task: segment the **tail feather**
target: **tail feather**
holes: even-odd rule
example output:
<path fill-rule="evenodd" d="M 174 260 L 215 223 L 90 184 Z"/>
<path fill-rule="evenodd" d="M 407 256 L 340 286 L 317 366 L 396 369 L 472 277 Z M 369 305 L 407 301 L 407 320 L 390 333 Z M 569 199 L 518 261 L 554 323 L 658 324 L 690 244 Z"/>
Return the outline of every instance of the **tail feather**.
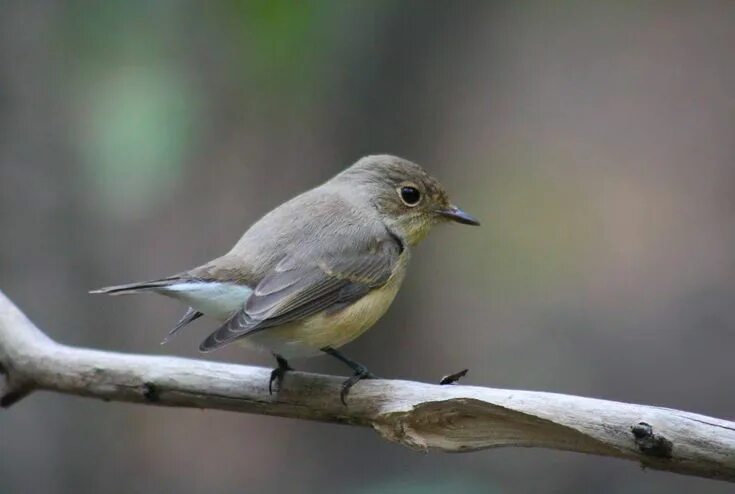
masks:
<path fill-rule="evenodd" d="M 204 314 L 190 307 L 184 315 L 178 322 L 175 327 L 171 329 L 165 339 L 161 343 L 161 345 L 165 344 L 171 340 L 183 327 L 203 316 Z"/>
<path fill-rule="evenodd" d="M 88 293 L 95 294 L 124 295 L 138 293 L 162 288 L 170 285 L 177 280 L 174 278 L 163 279 L 143 282 L 139 282 L 113 286 L 110 286 L 92 290 Z"/>

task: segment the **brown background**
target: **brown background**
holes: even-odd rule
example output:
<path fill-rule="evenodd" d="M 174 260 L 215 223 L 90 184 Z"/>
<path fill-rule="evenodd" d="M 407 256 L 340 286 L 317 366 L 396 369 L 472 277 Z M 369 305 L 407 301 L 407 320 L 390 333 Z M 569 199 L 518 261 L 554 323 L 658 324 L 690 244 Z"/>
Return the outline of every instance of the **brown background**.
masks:
<path fill-rule="evenodd" d="M 467 383 L 570 393 L 684 409 L 734 419 L 735 173 L 735 5 L 732 1 L 516 2 L 217 2 L 204 9 L 201 2 L 4 2 L 0 23 L 0 285 L 50 336 L 66 343 L 120 351 L 190 356 L 214 322 L 204 319 L 165 348 L 157 344 L 184 308 L 162 297 L 102 298 L 85 294 L 92 287 L 171 274 L 225 252 L 252 221 L 287 198 L 332 176 L 364 153 L 389 152 L 420 162 L 447 185 L 457 202 L 484 221 L 481 229 L 444 226 L 417 249 L 404 289 L 386 318 L 345 351 L 381 375 L 431 381 L 452 370 L 471 368 Z M 464 455 L 420 454 L 384 442 L 369 430 L 208 411 L 170 410 L 39 393 L 0 415 L 0 492 L 224 492 L 475 493 L 595 492 L 606 493 L 733 492 L 727 484 L 647 471 L 627 462 L 542 450 L 497 450 Z M 205 358 L 271 366 L 269 358 L 228 349 Z M 301 369 L 344 373 L 338 363 L 320 359 L 297 363 Z"/>

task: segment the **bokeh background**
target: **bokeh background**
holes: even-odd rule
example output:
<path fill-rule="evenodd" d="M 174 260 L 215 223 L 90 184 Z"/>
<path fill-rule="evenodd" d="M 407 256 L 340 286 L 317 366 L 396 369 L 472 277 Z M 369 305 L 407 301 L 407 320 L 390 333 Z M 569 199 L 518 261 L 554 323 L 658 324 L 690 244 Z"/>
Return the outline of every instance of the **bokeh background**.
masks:
<path fill-rule="evenodd" d="M 735 276 L 735 4 L 730 1 L 517 2 L 511 1 L 157 2 L 108 0 L 104 2 L 2 1 L 0 26 L 0 286 L 49 336 L 66 343 L 118 351 L 190 356 L 214 323 L 203 319 L 166 347 L 158 344 L 184 307 L 163 297 L 104 298 L 87 295 L 88 288 L 176 273 L 225 252 L 254 220 L 284 200 L 329 178 L 362 155 L 387 151 L 421 163 L 446 184 L 457 202 L 484 221 L 482 228 L 442 227 L 417 249 L 406 284 L 386 318 L 345 350 L 381 375 L 432 382 L 448 372 L 470 367 L 467 383 L 568 393 L 684 409 L 734 419 Z M 212 411 L 172 410 L 37 393 L 0 415 L 0 493 L 254 492 L 441 493 L 610 493 L 733 492 L 727 484 L 650 471 L 622 461 L 552 451 L 503 449 L 461 455 L 421 454 L 385 442 L 370 430 Z M 270 358 L 227 349 L 204 358 L 271 366 Z M 344 374 L 330 358 L 297 363 L 301 369 Z"/>

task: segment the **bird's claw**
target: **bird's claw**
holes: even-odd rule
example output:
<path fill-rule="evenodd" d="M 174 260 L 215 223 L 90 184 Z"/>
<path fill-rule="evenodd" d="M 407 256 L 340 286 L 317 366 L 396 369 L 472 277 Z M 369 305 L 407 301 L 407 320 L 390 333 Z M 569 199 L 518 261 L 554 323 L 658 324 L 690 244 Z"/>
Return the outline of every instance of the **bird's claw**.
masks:
<path fill-rule="evenodd" d="M 365 379 L 377 379 L 377 376 L 372 373 L 365 368 L 363 368 L 356 371 L 355 374 L 344 382 L 341 389 L 340 398 L 343 405 L 347 407 L 346 399 L 352 387 L 358 382 Z"/>
<path fill-rule="evenodd" d="M 286 372 L 294 370 L 288 363 L 284 358 L 274 354 L 276 358 L 278 365 L 275 369 L 273 369 L 270 376 L 269 387 L 269 394 L 272 395 L 273 393 L 273 385 L 274 381 L 277 381 L 278 390 L 280 390 L 282 385 L 283 380 L 285 376 Z"/>
<path fill-rule="evenodd" d="M 273 385 L 274 381 L 277 382 L 277 388 L 280 389 L 286 372 L 286 370 L 280 367 L 276 367 L 278 368 L 273 369 L 270 376 L 269 387 L 269 394 L 272 395 L 273 393 Z"/>

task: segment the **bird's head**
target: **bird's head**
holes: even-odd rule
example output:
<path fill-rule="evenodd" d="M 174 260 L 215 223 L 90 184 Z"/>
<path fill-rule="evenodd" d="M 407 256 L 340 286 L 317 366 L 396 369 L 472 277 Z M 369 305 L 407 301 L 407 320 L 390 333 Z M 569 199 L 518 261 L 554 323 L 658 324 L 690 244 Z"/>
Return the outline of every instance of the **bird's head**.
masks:
<path fill-rule="evenodd" d="M 376 209 L 383 223 L 409 245 L 414 245 L 423 239 L 435 224 L 451 221 L 468 225 L 480 225 L 479 221 L 452 203 L 444 187 L 433 177 L 427 173 L 418 165 L 407 160 L 389 155 L 375 155 L 362 158 L 334 179 L 342 187 L 351 188 L 351 192 L 370 204 Z"/>

